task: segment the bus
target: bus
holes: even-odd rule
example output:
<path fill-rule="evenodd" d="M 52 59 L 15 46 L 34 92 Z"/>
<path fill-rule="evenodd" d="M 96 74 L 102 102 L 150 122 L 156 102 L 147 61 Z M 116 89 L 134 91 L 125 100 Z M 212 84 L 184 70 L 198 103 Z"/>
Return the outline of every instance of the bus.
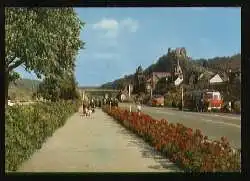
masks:
<path fill-rule="evenodd" d="M 194 91 L 186 92 L 183 99 L 184 101 L 183 108 L 195 111 L 199 111 L 201 110 L 207 112 L 205 111 L 217 110 L 221 110 L 223 102 L 221 95 L 219 91 L 209 90 L 200 90 L 198 91 Z"/>

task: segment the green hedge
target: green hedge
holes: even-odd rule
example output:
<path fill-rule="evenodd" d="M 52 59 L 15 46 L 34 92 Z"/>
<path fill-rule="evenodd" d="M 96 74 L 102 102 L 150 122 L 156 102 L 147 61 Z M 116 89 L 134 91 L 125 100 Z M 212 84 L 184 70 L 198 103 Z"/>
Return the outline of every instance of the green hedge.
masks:
<path fill-rule="evenodd" d="M 40 103 L 24 106 L 15 106 L 6 108 L 5 115 L 5 171 L 13 171 L 17 170 L 21 163 L 29 158 L 33 154 L 35 150 L 40 149 L 42 145 L 48 137 L 52 136 L 53 132 L 58 128 L 62 126 L 66 121 L 68 117 L 78 110 L 79 106 L 79 102 L 65 101 L 53 103 L 52 102 Z"/>

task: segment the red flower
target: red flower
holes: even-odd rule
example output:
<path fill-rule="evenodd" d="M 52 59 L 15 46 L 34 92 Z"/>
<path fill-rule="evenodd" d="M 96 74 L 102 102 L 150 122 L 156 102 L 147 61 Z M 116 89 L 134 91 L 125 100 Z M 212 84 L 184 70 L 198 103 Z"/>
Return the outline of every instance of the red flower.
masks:
<path fill-rule="evenodd" d="M 241 168 L 239 164 L 237 165 L 234 160 L 230 159 L 232 158 L 230 150 L 231 150 L 230 146 L 226 138 L 222 136 L 221 141 L 215 141 L 212 143 L 207 142 L 207 136 L 204 137 L 199 129 L 194 132 L 193 134 L 193 130 L 184 126 L 184 125 L 177 123 L 176 125 L 172 123 L 168 124 L 167 120 L 163 119 L 158 121 L 149 116 L 145 114 L 141 114 L 141 116 L 138 116 L 137 113 L 132 112 L 131 114 L 126 110 L 119 108 L 113 108 L 110 110 L 108 106 L 103 108 L 104 112 L 106 112 L 111 116 L 118 120 L 123 122 L 124 120 L 128 121 L 131 129 L 135 130 L 138 134 L 152 138 L 152 143 L 159 152 L 161 148 L 170 149 L 165 151 L 171 152 L 171 147 L 167 144 L 178 146 L 178 153 L 174 155 L 171 160 L 175 162 L 178 161 L 184 165 L 188 166 L 193 165 L 193 158 L 188 159 L 183 155 L 187 151 L 191 151 L 200 155 L 198 159 L 200 163 L 204 163 L 203 164 L 200 169 L 202 171 L 217 171 L 223 170 L 232 169 L 232 165 L 236 165 L 235 169 Z M 222 167 L 220 163 L 224 159 L 231 163 L 227 165 L 227 164 Z M 212 162 L 212 160 L 217 160 L 215 165 Z"/>

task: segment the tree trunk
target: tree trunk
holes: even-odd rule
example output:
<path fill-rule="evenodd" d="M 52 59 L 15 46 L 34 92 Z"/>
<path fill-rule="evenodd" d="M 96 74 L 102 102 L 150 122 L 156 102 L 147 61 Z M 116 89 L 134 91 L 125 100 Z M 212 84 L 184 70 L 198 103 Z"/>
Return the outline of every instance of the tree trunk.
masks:
<path fill-rule="evenodd" d="M 5 83 L 4 81 L 5 89 L 5 105 L 8 105 L 8 95 L 9 81 L 9 72 L 7 71 L 5 71 Z"/>

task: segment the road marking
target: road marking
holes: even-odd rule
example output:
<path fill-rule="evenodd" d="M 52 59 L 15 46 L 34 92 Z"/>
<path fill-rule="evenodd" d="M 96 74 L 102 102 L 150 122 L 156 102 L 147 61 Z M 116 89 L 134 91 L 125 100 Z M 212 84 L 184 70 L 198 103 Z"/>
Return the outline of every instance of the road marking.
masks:
<path fill-rule="evenodd" d="M 228 119 L 241 120 L 241 117 L 237 117 L 223 116 L 216 114 L 210 114 L 202 113 L 188 112 L 184 112 L 187 114 L 195 116 L 197 115 L 204 116 L 208 116 L 213 117 L 213 116 L 217 117 L 228 118 Z"/>
<path fill-rule="evenodd" d="M 177 115 L 175 113 L 167 112 L 159 110 L 156 110 L 157 113 L 159 113 L 171 115 Z"/>
<path fill-rule="evenodd" d="M 180 111 L 183 113 L 189 114 L 194 116 L 198 115 L 205 116 L 213 116 L 225 118 L 237 120 L 241 120 L 241 117 L 229 116 L 224 116 L 216 114 L 210 114 L 202 113 L 194 112 Z M 157 108 L 156 106 L 155 110 L 166 110 L 169 108 L 163 109 L 165 108 Z M 178 110 L 171 110 L 171 107 L 170 110 L 175 112 Z M 153 107 L 149 107 L 147 108 L 151 108 Z M 164 113 L 163 111 L 162 113 Z"/>
<path fill-rule="evenodd" d="M 239 120 L 237 119 L 241 120 L 241 117 L 236 117 L 224 116 L 215 114 L 214 116 L 227 118 L 232 119 L 234 119 Z"/>
<path fill-rule="evenodd" d="M 240 129 L 242 127 L 240 125 L 232 124 L 232 123 L 218 122 L 212 120 L 202 119 L 200 119 L 206 122 L 208 122 L 216 124 L 222 124 L 230 126 L 236 127 Z"/>

